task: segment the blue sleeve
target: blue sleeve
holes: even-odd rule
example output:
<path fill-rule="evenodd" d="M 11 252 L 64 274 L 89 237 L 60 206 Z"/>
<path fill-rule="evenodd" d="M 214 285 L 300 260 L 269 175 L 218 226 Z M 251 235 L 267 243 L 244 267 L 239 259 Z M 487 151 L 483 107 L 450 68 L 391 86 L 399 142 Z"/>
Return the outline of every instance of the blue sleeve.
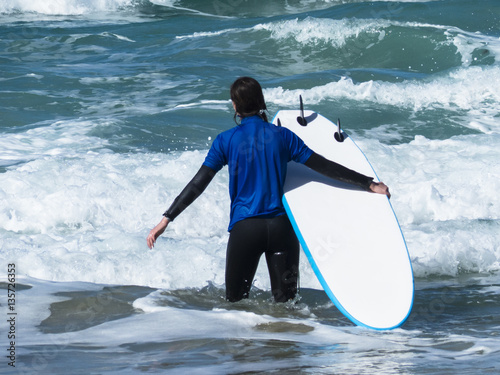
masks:
<path fill-rule="evenodd" d="M 283 133 L 284 139 L 289 151 L 289 160 L 292 160 L 296 162 L 304 164 L 310 157 L 314 152 L 305 144 L 303 140 L 290 130 L 286 128 L 281 128 Z"/>
<path fill-rule="evenodd" d="M 217 172 L 224 167 L 227 163 L 227 158 L 225 153 L 223 149 L 222 134 L 219 134 L 214 141 L 207 155 L 203 164 L 208 167 Z"/>

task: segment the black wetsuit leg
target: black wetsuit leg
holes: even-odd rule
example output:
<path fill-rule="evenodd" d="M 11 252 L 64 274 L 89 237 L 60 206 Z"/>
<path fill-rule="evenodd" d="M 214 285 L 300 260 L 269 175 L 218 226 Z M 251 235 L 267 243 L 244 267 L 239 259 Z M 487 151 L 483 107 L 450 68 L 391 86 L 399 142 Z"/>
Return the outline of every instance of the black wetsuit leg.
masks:
<path fill-rule="evenodd" d="M 297 292 L 298 267 L 299 263 L 299 244 L 292 227 L 286 215 L 273 218 L 250 218 L 237 222 L 231 231 L 228 243 L 226 261 L 226 296 L 229 301 L 234 302 L 248 297 L 249 293 L 261 255 L 265 253 L 270 277 L 273 296 L 277 302 L 285 302 L 294 298 Z"/>
<path fill-rule="evenodd" d="M 266 258 L 271 284 L 272 292 L 276 302 L 285 302 L 292 299 L 296 296 L 299 272 L 299 259 L 300 245 L 292 226 L 287 216 L 283 215 L 275 218 L 269 222 L 268 231 L 269 229 L 269 245 L 266 254 Z"/>
<path fill-rule="evenodd" d="M 249 293 L 258 265 L 261 256 L 265 249 L 266 241 L 263 235 L 264 231 L 263 220 L 251 218 L 240 221 L 235 224 L 230 232 L 227 248 L 226 259 L 226 270 L 225 274 L 226 288 L 226 297 L 228 301 L 235 302 L 248 297 Z"/>

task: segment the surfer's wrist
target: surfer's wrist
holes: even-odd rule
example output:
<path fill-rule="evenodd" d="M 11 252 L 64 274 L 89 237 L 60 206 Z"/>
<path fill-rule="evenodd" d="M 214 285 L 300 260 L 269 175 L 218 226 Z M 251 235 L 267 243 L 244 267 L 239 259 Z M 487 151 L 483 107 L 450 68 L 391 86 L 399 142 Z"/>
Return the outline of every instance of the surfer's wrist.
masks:
<path fill-rule="evenodd" d="M 372 182 L 370 185 L 370 190 L 375 193 L 386 195 L 389 199 L 391 196 L 388 186 L 386 185 L 382 182 Z"/>

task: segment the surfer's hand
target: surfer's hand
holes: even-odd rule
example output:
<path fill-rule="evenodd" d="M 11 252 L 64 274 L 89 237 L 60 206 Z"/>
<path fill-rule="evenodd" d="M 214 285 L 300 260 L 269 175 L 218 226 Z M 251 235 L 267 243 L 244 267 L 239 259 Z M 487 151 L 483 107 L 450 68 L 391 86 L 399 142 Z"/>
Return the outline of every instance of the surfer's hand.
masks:
<path fill-rule="evenodd" d="M 386 195 L 389 199 L 391 196 L 388 186 L 387 186 L 382 182 L 372 182 L 370 186 L 370 190 L 375 193 L 382 194 Z"/>
<path fill-rule="evenodd" d="M 150 249 L 152 249 L 158 237 L 164 232 L 167 227 L 169 223 L 169 219 L 165 217 L 163 217 L 159 224 L 154 228 L 152 229 L 147 237 L 147 244 Z"/>

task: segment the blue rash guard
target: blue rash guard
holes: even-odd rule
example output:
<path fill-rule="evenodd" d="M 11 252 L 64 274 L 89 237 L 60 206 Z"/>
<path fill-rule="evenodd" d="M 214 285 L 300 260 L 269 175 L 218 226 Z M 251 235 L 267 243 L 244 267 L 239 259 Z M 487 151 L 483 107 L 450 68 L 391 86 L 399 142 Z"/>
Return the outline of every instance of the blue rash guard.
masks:
<path fill-rule="evenodd" d="M 214 141 L 203 164 L 217 173 L 223 166 L 228 165 L 230 178 L 229 183 L 229 190 L 231 201 L 230 221 L 228 230 L 230 231 L 236 222 L 251 217 L 274 217 L 286 214 L 282 202 L 283 190 L 287 169 L 287 163 L 292 160 L 301 163 L 305 163 L 313 153 L 298 136 L 286 128 L 276 126 L 266 122 L 258 116 L 242 118 L 241 124 L 237 126 L 219 134 Z"/>

